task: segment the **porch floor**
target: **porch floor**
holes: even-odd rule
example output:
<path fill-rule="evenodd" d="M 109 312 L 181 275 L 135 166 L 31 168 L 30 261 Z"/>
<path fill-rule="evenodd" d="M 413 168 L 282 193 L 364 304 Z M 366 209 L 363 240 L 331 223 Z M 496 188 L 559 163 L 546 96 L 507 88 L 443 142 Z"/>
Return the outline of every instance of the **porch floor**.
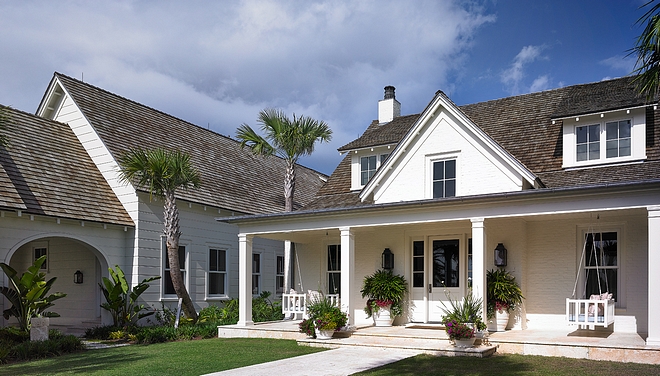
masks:
<path fill-rule="evenodd" d="M 300 321 L 294 320 L 258 323 L 250 327 L 228 326 L 220 326 L 218 332 L 219 338 L 241 337 L 296 339 L 300 345 L 327 347 L 336 347 L 359 346 L 418 350 L 428 354 L 447 356 L 466 356 L 487 357 L 495 352 L 528 355 L 558 356 L 596 360 L 660 364 L 660 348 L 646 346 L 644 339 L 637 333 L 622 333 L 603 330 L 570 329 L 549 331 L 531 330 L 513 330 L 490 333 L 488 341 L 472 348 L 462 348 L 451 345 L 443 328 L 437 325 L 409 324 L 405 326 L 379 327 L 370 326 L 360 327 L 349 336 L 337 336 L 330 340 L 314 340 L 297 331 Z"/>

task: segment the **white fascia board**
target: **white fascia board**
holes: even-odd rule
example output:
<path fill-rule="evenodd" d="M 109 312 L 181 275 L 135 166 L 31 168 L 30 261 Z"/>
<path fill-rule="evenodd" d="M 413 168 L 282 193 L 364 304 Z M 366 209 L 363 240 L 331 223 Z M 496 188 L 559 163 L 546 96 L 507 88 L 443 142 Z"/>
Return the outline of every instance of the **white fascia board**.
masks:
<path fill-rule="evenodd" d="M 42 98 L 40 103 L 35 112 L 35 116 L 36 115 L 43 118 L 48 108 L 48 104 L 51 100 L 57 87 L 63 88 L 63 85 L 60 84 L 59 79 L 55 76 L 53 76 Z M 60 102 L 60 107 L 64 102 L 62 99 Z"/>
<path fill-rule="evenodd" d="M 580 114 L 571 115 L 567 116 L 551 118 L 552 121 L 556 121 L 560 120 L 562 121 L 568 119 L 573 119 L 577 117 L 586 117 L 595 115 L 615 113 L 629 110 L 633 110 L 641 108 L 644 108 L 652 106 L 657 106 L 657 102 L 656 104 L 650 103 L 652 104 L 638 105 L 639 106 L 626 107 L 618 109 L 602 111 L 593 112 Z"/>
<path fill-rule="evenodd" d="M 519 218 L 555 215 L 567 215 L 641 209 L 660 204 L 657 187 L 630 191 L 624 188 L 602 191 L 591 191 L 585 192 L 581 190 L 563 191 L 539 190 L 493 195 L 465 200 L 457 199 L 441 201 L 429 201 L 422 203 L 405 205 L 378 205 L 364 209 L 358 208 L 325 213 L 312 213 L 270 218 L 257 218 L 236 223 L 240 233 L 261 237 L 282 239 L 288 238 L 293 240 L 297 234 L 313 231 L 336 229 L 341 227 L 362 228 L 444 222 L 466 221 L 475 218 L 491 219 L 500 218 Z"/>
<path fill-rule="evenodd" d="M 359 195 L 361 201 L 363 201 L 373 193 L 375 189 L 386 176 L 390 168 L 399 158 L 402 152 L 409 149 L 410 144 L 415 140 L 415 136 L 421 127 L 428 122 L 435 118 L 437 110 L 441 106 L 450 114 L 460 121 L 494 153 L 510 166 L 534 187 L 537 177 L 514 157 L 489 136 L 459 109 L 443 93 L 438 92 L 415 123 L 394 150 L 384 165 L 378 170 Z"/>

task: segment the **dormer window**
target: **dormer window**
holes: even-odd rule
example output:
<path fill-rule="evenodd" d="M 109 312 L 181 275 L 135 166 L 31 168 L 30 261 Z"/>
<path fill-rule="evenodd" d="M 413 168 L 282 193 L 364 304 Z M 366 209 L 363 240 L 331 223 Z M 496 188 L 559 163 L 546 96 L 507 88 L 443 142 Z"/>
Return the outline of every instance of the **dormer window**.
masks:
<path fill-rule="evenodd" d="M 360 158 L 360 185 L 362 186 L 366 185 L 380 167 L 385 161 L 389 155 L 388 153 L 384 153 L 384 154 L 364 156 Z"/>
<path fill-rule="evenodd" d="M 646 158 L 646 117 L 644 108 L 638 108 L 627 110 L 622 110 L 609 113 L 589 115 L 571 118 L 563 119 L 563 139 L 564 143 L 563 166 L 565 168 L 642 160 Z"/>

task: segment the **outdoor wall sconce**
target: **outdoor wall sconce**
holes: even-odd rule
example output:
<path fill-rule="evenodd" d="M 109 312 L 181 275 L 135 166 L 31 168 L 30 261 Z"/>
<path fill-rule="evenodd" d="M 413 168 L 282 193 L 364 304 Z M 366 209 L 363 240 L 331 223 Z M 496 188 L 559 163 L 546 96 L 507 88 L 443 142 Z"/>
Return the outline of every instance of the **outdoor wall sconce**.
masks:
<path fill-rule="evenodd" d="M 74 274 L 74 283 L 77 284 L 82 284 L 83 282 L 83 273 L 79 270 L 77 270 Z"/>
<path fill-rule="evenodd" d="M 382 268 L 386 270 L 390 270 L 394 268 L 394 255 L 389 248 L 385 248 L 382 254 Z"/>
<path fill-rule="evenodd" d="M 494 251 L 494 261 L 495 265 L 499 267 L 503 267 L 507 265 L 507 250 L 504 246 L 503 243 L 498 243 Z"/>

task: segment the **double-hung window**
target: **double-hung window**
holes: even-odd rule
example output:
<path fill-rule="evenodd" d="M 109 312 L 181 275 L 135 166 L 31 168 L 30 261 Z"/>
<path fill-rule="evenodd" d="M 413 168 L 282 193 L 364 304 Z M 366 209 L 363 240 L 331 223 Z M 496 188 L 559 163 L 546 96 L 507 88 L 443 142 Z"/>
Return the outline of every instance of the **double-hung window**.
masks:
<path fill-rule="evenodd" d="M 284 266 L 285 262 L 284 261 L 284 256 L 278 255 L 276 258 L 276 294 L 282 294 L 284 291 L 284 282 L 285 278 L 284 271 L 285 267 Z"/>
<path fill-rule="evenodd" d="M 618 291 L 619 247 L 618 236 L 618 232 L 598 232 L 594 233 L 587 233 L 585 236 L 584 260 L 583 264 L 585 280 L 585 297 L 588 298 L 592 295 L 598 295 L 602 293 L 608 292 L 613 294 L 613 300 L 618 301 L 617 295 Z"/>
<path fill-rule="evenodd" d="M 164 245 L 163 250 L 163 256 L 165 260 L 165 265 L 164 269 L 163 282 L 164 289 L 163 294 L 166 295 L 176 295 L 176 293 L 172 281 L 170 271 L 170 264 L 169 259 L 167 253 L 167 248 L 164 240 L 163 242 Z M 182 278 L 185 285 L 186 281 L 186 246 L 178 246 L 178 259 Z"/>
<path fill-rule="evenodd" d="M 387 154 L 374 155 L 362 157 L 360 159 L 360 182 L 362 186 L 366 185 L 376 172 L 378 169 L 385 161 L 388 157 L 390 155 L 386 153 Z"/>
<path fill-rule="evenodd" d="M 33 248 L 34 256 L 34 261 L 43 256 L 46 256 L 46 259 L 39 269 L 44 270 L 48 270 L 48 248 L 46 247 L 39 246 Z"/>
<path fill-rule="evenodd" d="M 576 127 L 576 160 L 579 162 L 611 158 L 628 157 L 632 155 L 631 134 L 631 120 L 625 120 L 606 122 L 604 125 L 600 124 L 594 124 Z"/>
<path fill-rule="evenodd" d="M 450 159 L 446 160 L 433 161 L 432 183 L 433 198 L 439 198 L 452 197 L 456 196 L 456 159 Z"/>
<path fill-rule="evenodd" d="M 261 279 L 261 254 L 253 253 L 252 274 L 252 295 L 259 295 L 261 292 L 261 287 L 260 283 Z"/>
<path fill-rule="evenodd" d="M 226 295 L 226 281 L 227 275 L 226 250 L 220 249 L 209 249 L 209 259 L 208 282 L 208 294 L 213 296 L 222 295 Z"/>
<path fill-rule="evenodd" d="M 339 294 L 341 290 L 341 245 L 329 245 L 328 248 L 327 258 L 328 256 L 327 262 L 328 294 Z"/>

